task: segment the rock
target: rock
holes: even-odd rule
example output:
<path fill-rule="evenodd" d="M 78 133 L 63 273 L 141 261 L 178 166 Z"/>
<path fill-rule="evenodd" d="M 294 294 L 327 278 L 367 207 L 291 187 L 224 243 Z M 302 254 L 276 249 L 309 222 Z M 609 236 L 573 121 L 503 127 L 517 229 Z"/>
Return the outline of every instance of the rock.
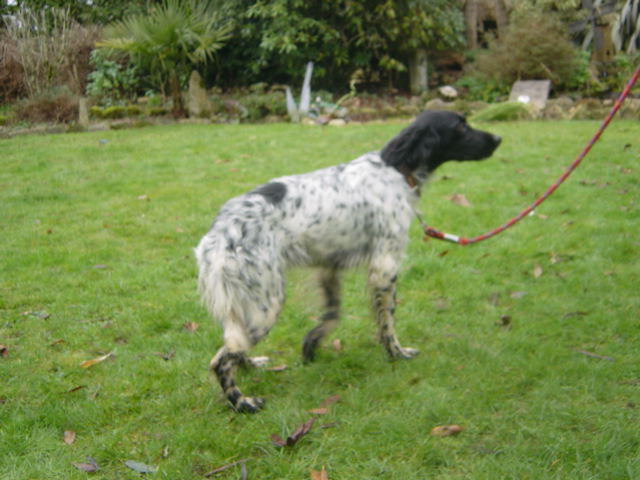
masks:
<path fill-rule="evenodd" d="M 547 102 L 551 86 L 551 80 L 524 80 L 522 81 L 516 81 L 512 87 L 509 98 L 509 102 L 519 102 L 529 106 L 532 106 L 534 111 L 538 113 L 544 110 Z"/>
<path fill-rule="evenodd" d="M 438 89 L 438 93 L 445 99 L 448 100 L 452 100 L 458 97 L 458 93 L 456 89 L 454 87 L 447 85 L 448 86 L 443 86 Z"/>
<path fill-rule="evenodd" d="M 335 118 L 331 120 L 328 123 L 329 126 L 337 126 L 339 127 L 346 126 L 347 122 L 343 119 L 339 118 Z"/>
<path fill-rule="evenodd" d="M 202 79 L 199 73 L 194 70 L 191 74 L 189 81 L 187 108 L 189 117 L 196 118 L 201 118 L 208 117 L 211 113 L 212 109 L 206 89 L 203 88 L 202 83 Z"/>

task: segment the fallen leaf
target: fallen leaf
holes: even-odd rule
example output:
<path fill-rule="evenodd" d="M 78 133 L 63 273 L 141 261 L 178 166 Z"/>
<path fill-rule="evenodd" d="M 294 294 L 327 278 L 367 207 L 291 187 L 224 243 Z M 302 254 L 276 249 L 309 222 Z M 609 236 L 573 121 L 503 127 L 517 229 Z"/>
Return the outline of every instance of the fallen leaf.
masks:
<path fill-rule="evenodd" d="M 186 322 L 183 326 L 184 329 L 190 332 L 194 332 L 199 328 L 199 324 L 196 322 Z"/>
<path fill-rule="evenodd" d="M 317 408 L 309 410 L 310 413 L 318 415 L 324 415 L 329 413 L 329 409 L 326 407 L 319 407 L 321 408 Z"/>
<path fill-rule="evenodd" d="M 464 194 L 454 194 L 450 199 L 454 204 L 465 207 L 471 207 L 471 204 Z"/>
<path fill-rule="evenodd" d="M 315 417 L 310 419 L 302 424 L 290 435 L 284 440 L 276 434 L 271 435 L 272 442 L 275 446 L 282 447 L 291 447 L 295 445 L 301 438 L 309 432 L 315 420 Z"/>
<path fill-rule="evenodd" d="M 143 463 L 131 460 L 129 460 L 124 463 L 127 467 L 139 473 L 147 474 L 148 473 L 154 473 L 158 470 L 156 467 L 150 466 Z"/>
<path fill-rule="evenodd" d="M 324 465 L 321 470 L 322 471 L 318 471 L 312 470 L 310 476 L 311 480 L 329 480 L 329 478 Z"/>
<path fill-rule="evenodd" d="M 455 425 L 446 425 L 438 426 L 434 427 L 431 431 L 431 435 L 440 437 L 444 437 L 456 435 L 463 431 L 463 427 L 453 424 Z"/>
<path fill-rule="evenodd" d="M 281 372 L 287 369 L 289 367 L 285 364 L 281 364 L 281 365 L 274 366 L 265 368 L 266 371 L 277 372 Z"/>
<path fill-rule="evenodd" d="M 446 256 L 449 252 L 449 250 L 445 250 L 437 254 L 438 257 L 442 257 Z"/>
<path fill-rule="evenodd" d="M 89 368 L 106 360 L 112 356 L 114 354 L 111 352 L 107 354 L 90 360 L 83 361 L 80 365 L 83 368 Z"/>
<path fill-rule="evenodd" d="M 533 273 L 534 278 L 538 278 L 542 275 L 543 271 L 542 267 L 538 264 L 536 264 L 534 268 Z"/>
<path fill-rule="evenodd" d="M 69 445 L 73 444 L 76 438 L 76 432 L 71 430 L 66 430 L 63 436 L 63 440 L 65 444 Z"/>
<path fill-rule="evenodd" d="M 1 358 L 5 358 L 8 357 L 9 352 L 7 347 L 4 345 L 0 344 L 0 356 Z"/>
<path fill-rule="evenodd" d="M 340 395 L 335 394 L 329 397 L 322 402 L 321 407 L 328 407 L 335 403 L 337 403 L 341 399 Z"/>
<path fill-rule="evenodd" d="M 45 311 L 27 311 L 22 313 L 23 316 L 30 316 L 38 318 L 45 320 L 49 318 L 50 318 L 51 314 Z"/>
<path fill-rule="evenodd" d="M 86 457 L 86 459 L 87 463 L 72 463 L 73 466 L 79 470 L 89 473 L 97 472 L 99 468 L 96 461 L 91 457 Z"/>

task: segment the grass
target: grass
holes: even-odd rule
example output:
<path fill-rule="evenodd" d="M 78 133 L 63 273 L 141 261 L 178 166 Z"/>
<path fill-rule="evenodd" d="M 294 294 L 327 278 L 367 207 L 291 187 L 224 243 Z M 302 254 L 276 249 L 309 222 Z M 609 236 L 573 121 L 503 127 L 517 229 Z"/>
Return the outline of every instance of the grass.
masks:
<path fill-rule="evenodd" d="M 268 397 L 267 409 L 256 415 L 234 415 L 208 377 L 206 365 L 220 343 L 220 333 L 197 301 L 193 249 L 223 201 L 275 176 L 305 171 L 348 160 L 379 147 L 402 127 L 401 123 L 354 125 L 341 129 L 289 125 L 231 126 L 179 126 L 0 140 L 0 342 L 6 349 L 0 359 L 0 475 L 4 479 L 131 479 L 142 475 L 124 466 L 129 459 L 159 468 L 150 478 L 197 479 L 218 466 L 246 458 L 249 479 L 301 479 L 325 465 L 330 479 L 640 478 L 639 254 L 640 128 L 637 122 L 615 121 L 571 179 L 532 216 L 499 237 L 474 246 L 460 247 L 435 241 L 423 243 L 417 224 L 399 282 L 398 322 L 401 341 L 423 351 L 415 361 L 390 363 L 374 339 L 362 272 L 349 273 L 345 282 L 343 323 L 310 366 L 300 364 L 300 343 L 320 309 L 311 272 L 292 272 L 287 303 L 277 327 L 255 351 L 289 367 L 281 372 L 258 370 L 242 373 L 240 381 L 247 393 Z M 558 176 L 596 129 L 596 122 L 523 122 L 484 125 L 505 139 L 495 156 L 485 162 L 444 165 L 423 194 L 421 209 L 426 219 L 440 229 L 470 236 L 482 233 L 517 213 Z M 332 394 L 341 398 L 292 449 L 272 446 L 271 434 L 286 437 Z M 458 423 L 465 430 L 457 436 L 441 438 L 429 435 L 433 426 Z M 90 475 L 72 466 L 94 458 L 100 469 Z M 80 363 L 110 353 L 112 357 L 87 369 Z M 464 194 L 472 206 L 464 207 L 449 200 L 453 194 Z M 239 465 L 214 478 L 240 478 Z M 72 444 L 64 443 L 64 431 L 76 432 Z M 342 350 L 331 347 L 334 338 L 341 339 Z M 196 321 L 197 331 L 184 326 Z"/>

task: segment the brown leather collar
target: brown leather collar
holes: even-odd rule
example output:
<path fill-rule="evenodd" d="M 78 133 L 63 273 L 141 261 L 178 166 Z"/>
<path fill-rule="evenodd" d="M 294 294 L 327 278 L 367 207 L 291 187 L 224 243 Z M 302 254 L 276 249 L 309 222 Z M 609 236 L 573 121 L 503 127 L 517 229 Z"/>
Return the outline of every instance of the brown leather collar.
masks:
<path fill-rule="evenodd" d="M 399 172 L 404 176 L 405 180 L 409 186 L 413 189 L 417 189 L 418 194 L 420 193 L 419 184 L 418 182 L 411 171 L 405 166 L 407 165 L 401 165 L 398 169 Z"/>

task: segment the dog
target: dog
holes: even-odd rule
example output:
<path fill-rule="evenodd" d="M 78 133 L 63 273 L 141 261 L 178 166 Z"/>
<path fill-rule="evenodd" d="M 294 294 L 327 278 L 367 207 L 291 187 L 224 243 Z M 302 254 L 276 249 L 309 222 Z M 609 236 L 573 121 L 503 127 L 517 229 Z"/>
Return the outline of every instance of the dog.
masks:
<path fill-rule="evenodd" d="M 463 116 L 453 112 L 428 110 L 417 116 L 414 122 L 385 145 L 381 152 L 368 153 L 350 162 L 299 175 L 283 176 L 230 200 L 222 206 L 212 225 L 195 250 L 199 270 L 198 283 L 203 303 L 223 327 L 224 344 L 210 361 L 210 370 L 233 408 L 240 412 L 256 412 L 265 404 L 262 398 L 245 396 L 235 383 L 237 366 L 254 364 L 246 353 L 268 333 L 278 318 L 284 299 L 285 271 L 291 266 L 309 266 L 318 268 L 326 310 L 315 327 L 304 338 L 302 351 L 304 362 L 311 362 L 322 339 L 337 326 L 339 318 L 341 271 L 363 264 L 368 268 L 368 284 L 372 293 L 372 305 L 380 341 L 391 359 L 411 358 L 418 354 L 418 350 L 401 346 L 396 335 L 394 324 L 396 280 L 421 188 L 436 168 L 446 161 L 480 160 L 489 157 L 502 141 L 499 136 L 470 127 Z"/>

